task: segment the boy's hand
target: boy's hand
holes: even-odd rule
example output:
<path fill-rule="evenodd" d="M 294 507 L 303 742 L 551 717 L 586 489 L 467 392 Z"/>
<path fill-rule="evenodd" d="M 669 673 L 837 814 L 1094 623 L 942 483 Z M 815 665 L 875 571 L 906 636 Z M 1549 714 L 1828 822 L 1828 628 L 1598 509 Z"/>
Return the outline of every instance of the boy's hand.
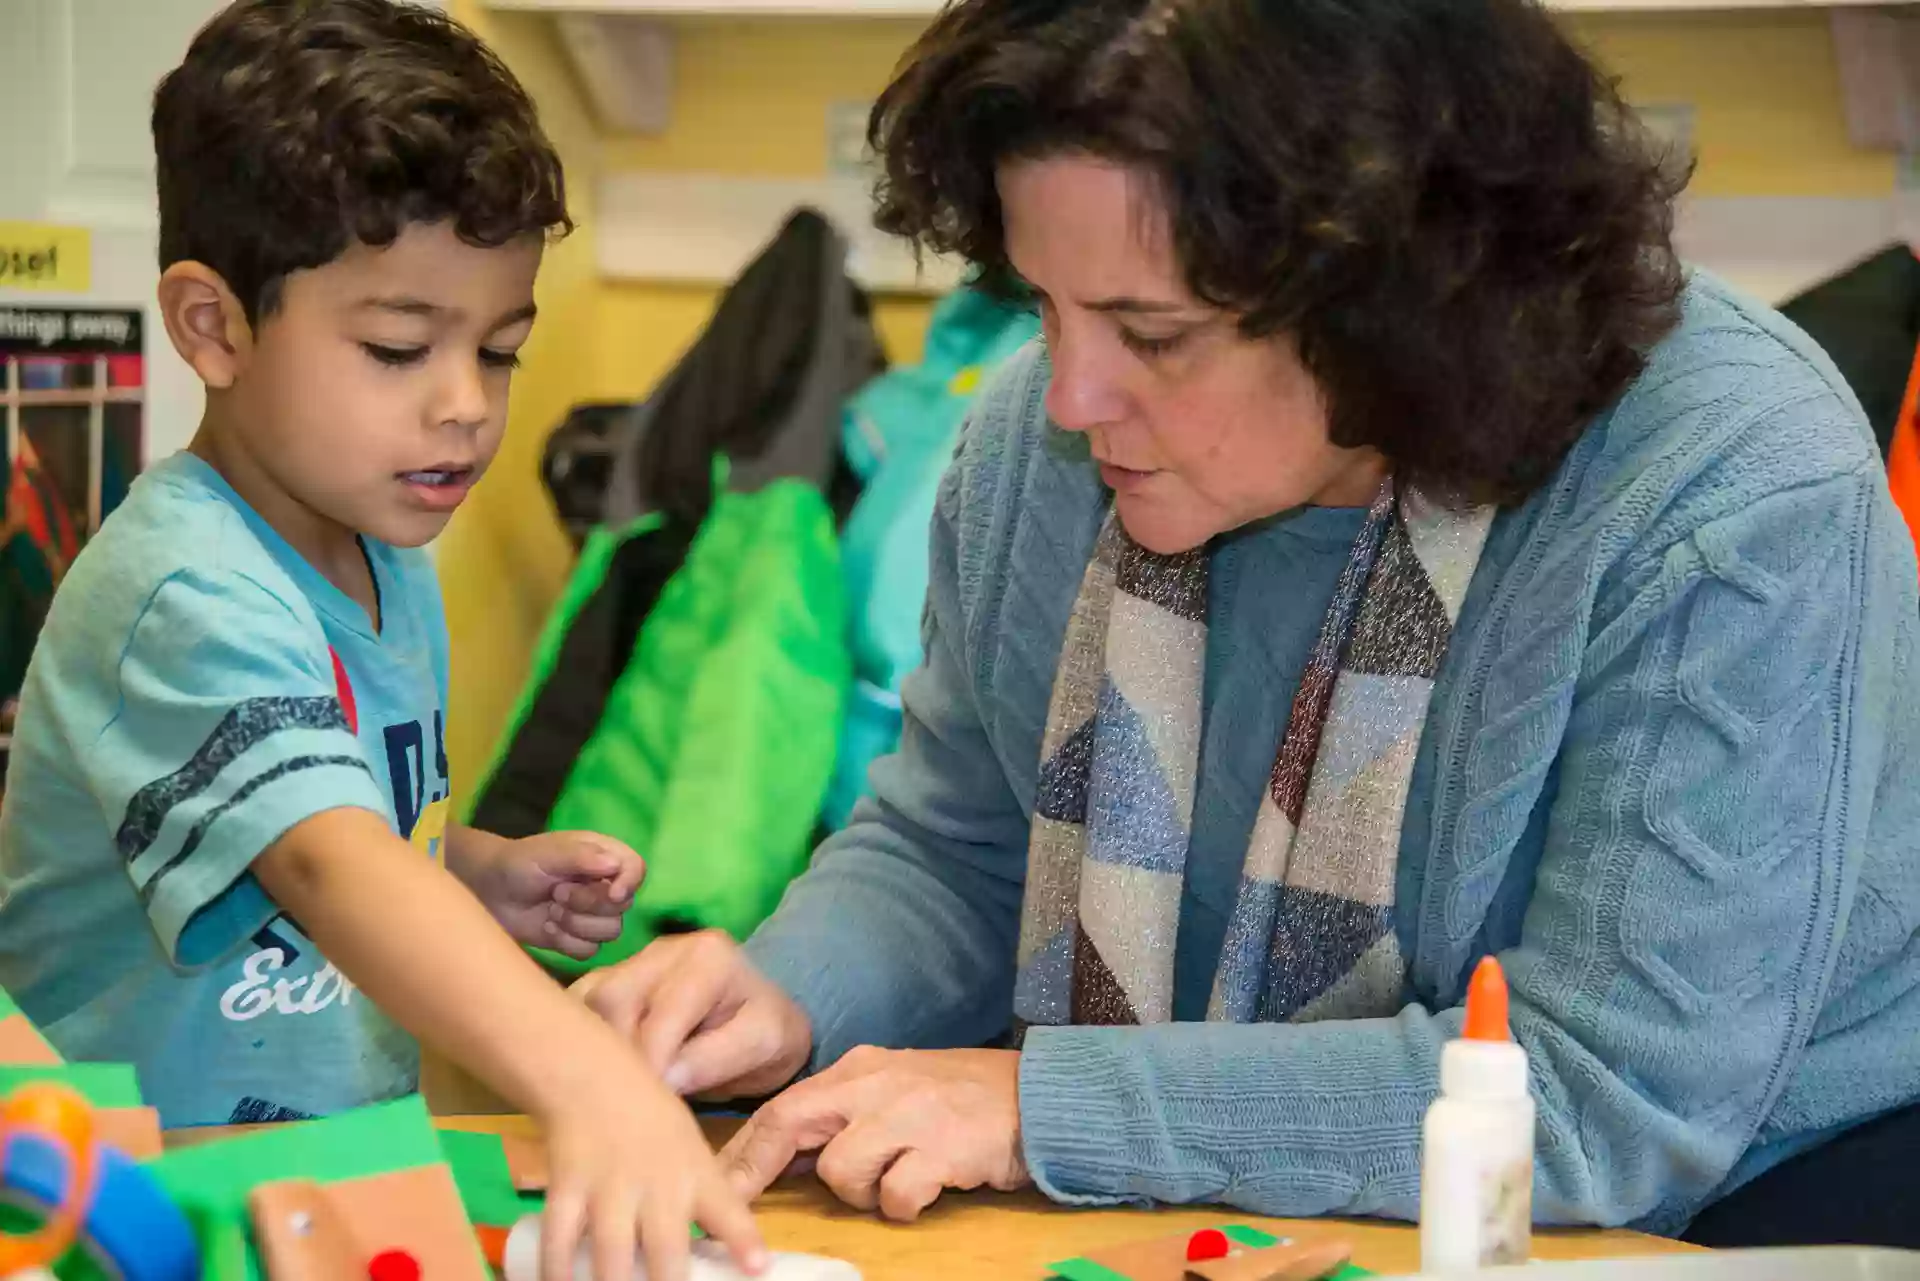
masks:
<path fill-rule="evenodd" d="M 597 1281 L 629 1281 L 633 1274 L 634 1234 L 637 1228 L 649 1278 L 658 1281 L 684 1281 L 688 1274 L 692 1223 L 697 1223 L 725 1247 L 748 1275 L 758 1275 L 767 1264 L 767 1250 L 742 1195 L 733 1188 L 691 1114 L 679 1100 L 642 1069 L 625 1076 L 624 1088 L 610 1092 L 572 1091 L 541 1121 L 548 1141 L 550 1176 L 542 1244 L 542 1281 L 572 1281 L 575 1255 L 582 1242 L 591 1242 Z"/>
<path fill-rule="evenodd" d="M 554 832 L 511 841 L 467 830 L 461 833 L 465 856 L 454 869 L 513 938 L 524 945 L 544 947 L 583 961 L 620 934 L 624 916 L 645 873 L 644 861 L 623 843 L 592 832 Z"/>
<path fill-rule="evenodd" d="M 628 897 L 640 871 L 632 852 L 595 837 L 541 837 L 516 851 L 505 841 L 460 826 L 449 828 L 444 867 L 428 861 L 392 832 L 384 815 L 342 807 L 306 819 L 257 857 L 251 868 L 268 894 L 365 994 L 416 1036 L 537 1119 L 548 1138 L 552 1170 L 546 1242 L 548 1281 L 571 1281 L 573 1257 L 583 1233 L 590 1234 L 602 1281 L 629 1281 L 639 1230 L 652 1281 L 687 1281 L 691 1222 L 701 1224 L 753 1275 L 763 1270 L 767 1253 L 741 1195 L 732 1189 L 689 1112 L 615 1030 L 555 985 L 491 920 L 474 889 L 526 905 L 539 884 L 550 901 L 555 884 L 600 880 L 603 894 Z M 394 904 L 407 905 L 410 929 L 393 929 Z M 467 889 L 451 883 L 449 870 L 466 881 Z"/>

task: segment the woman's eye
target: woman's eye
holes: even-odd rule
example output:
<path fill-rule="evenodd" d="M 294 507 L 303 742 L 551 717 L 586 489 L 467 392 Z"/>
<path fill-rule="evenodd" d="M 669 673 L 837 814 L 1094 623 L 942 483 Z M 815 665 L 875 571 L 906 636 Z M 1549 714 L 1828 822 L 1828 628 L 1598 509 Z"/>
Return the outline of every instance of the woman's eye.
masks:
<path fill-rule="evenodd" d="M 428 351 L 427 347 L 397 347 L 363 341 L 361 346 L 370 357 L 383 365 L 397 367 L 415 364 L 424 359 Z"/>
<path fill-rule="evenodd" d="M 482 348 L 480 354 L 481 363 L 491 368 L 512 370 L 519 367 L 520 359 L 517 351 L 504 351 L 493 349 Z"/>
<path fill-rule="evenodd" d="M 1182 333 L 1165 336 L 1148 336 L 1137 334 L 1129 330 L 1121 329 L 1121 340 L 1129 349 L 1142 356 L 1149 358 L 1163 356 L 1175 350 L 1185 339 L 1187 335 Z"/>

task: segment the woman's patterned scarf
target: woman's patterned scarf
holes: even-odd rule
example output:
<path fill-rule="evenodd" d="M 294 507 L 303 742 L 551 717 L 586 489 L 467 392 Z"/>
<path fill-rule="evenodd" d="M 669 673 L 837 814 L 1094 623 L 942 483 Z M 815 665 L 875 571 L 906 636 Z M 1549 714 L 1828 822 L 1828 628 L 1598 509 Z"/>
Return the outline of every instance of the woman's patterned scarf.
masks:
<path fill-rule="evenodd" d="M 1454 510 L 1390 483 L 1383 486 L 1349 555 L 1297 692 L 1250 841 L 1207 1017 L 1223 1021 L 1294 1021 L 1385 1016 L 1399 1009 L 1405 972 L 1393 922 L 1396 868 L 1407 795 L 1434 682 L 1491 524 L 1492 509 Z M 1196 782 L 1207 620 L 1208 564 L 1205 550 L 1160 557 L 1135 545 L 1110 512 L 1086 572 L 1067 631 L 1049 709 L 1031 831 L 1015 1000 L 1016 1025 L 1153 1024 L 1171 1019 L 1174 954 Z"/>

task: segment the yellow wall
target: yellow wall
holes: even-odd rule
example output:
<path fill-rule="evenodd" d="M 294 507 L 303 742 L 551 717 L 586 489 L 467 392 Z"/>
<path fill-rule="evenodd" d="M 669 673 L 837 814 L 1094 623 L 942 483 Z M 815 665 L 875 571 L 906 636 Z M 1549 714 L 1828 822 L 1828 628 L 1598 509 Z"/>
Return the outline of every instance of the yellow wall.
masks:
<path fill-rule="evenodd" d="M 1692 191 L 1707 196 L 1786 195 L 1880 196 L 1893 190 L 1895 164 L 1890 154 L 1856 150 L 1847 138 L 1838 73 L 1827 16 L 1821 12 L 1759 11 L 1645 16 L 1579 14 L 1569 26 L 1623 81 L 1628 98 L 1639 103 L 1692 102 L 1696 109 L 1696 141 L 1699 163 Z"/>
<path fill-rule="evenodd" d="M 477 0 L 452 0 L 455 14 L 476 27 L 529 85 L 568 167 L 581 231 L 551 254 L 541 282 L 542 317 L 517 382 L 509 440 L 493 473 L 442 541 L 442 571 L 455 647 L 453 718 L 448 744 L 458 788 L 472 786 L 517 695 L 540 623 L 565 575 L 569 556 L 536 473 L 541 443 L 571 403 L 587 398 L 643 397 L 705 324 L 716 296 L 713 289 L 602 283 L 593 274 L 591 184 L 602 168 L 784 175 L 818 174 L 826 168 L 825 114 L 831 102 L 869 98 L 882 86 L 919 24 L 892 20 L 703 20 L 678 25 L 672 126 L 662 138 L 604 136 L 568 74 L 547 20 L 536 16 L 485 12 Z M 1694 190 L 1705 195 L 1878 194 L 1892 189 L 1893 160 L 1854 149 L 1847 142 L 1827 20 L 1821 13 L 1759 12 L 1643 16 L 1579 16 L 1569 26 L 1618 74 L 1635 102 L 1694 104 L 1699 160 Z M 928 310 L 920 299 L 881 299 L 878 310 L 883 335 L 895 359 L 911 359 L 919 348 Z"/>

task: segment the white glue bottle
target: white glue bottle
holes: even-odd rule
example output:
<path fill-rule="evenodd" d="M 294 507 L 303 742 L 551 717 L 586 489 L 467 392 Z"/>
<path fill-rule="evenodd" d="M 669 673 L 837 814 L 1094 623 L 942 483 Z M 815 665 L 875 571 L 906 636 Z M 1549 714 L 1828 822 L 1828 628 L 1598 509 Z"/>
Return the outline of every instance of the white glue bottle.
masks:
<path fill-rule="evenodd" d="M 1506 982 L 1497 960 L 1490 955 L 1480 962 L 1470 982 L 1463 1035 L 1442 1047 L 1439 1096 L 1426 1113 L 1423 1132 L 1420 1216 L 1421 1272 L 1453 1275 L 1501 1265 L 1523 1264 L 1529 1259 L 1535 1118 L 1525 1051 L 1510 1039 Z"/>

